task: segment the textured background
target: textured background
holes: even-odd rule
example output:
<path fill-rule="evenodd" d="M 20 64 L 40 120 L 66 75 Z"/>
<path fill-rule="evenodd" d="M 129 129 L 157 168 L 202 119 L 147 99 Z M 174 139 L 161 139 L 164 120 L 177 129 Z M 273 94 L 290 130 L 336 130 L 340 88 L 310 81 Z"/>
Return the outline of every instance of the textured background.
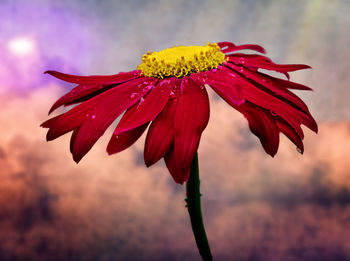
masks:
<path fill-rule="evenodd" d="M 190 45 L 221 41 L 231 41 L 238 44 L 251 43 L 263 45 L 273 60 L 282 63 L 309 63 L 314 69 L 292 73 L 292 79 L 311 86 L 315 92 L 297 92 L 306 102 L 319 123 L 320 130 L 318 136 L 305 128 L 305 153 L 301 156 L 289 141 L 282 137 L 279 153 L 273 159 L 264 153 L 258 139 L 249 132 L 246 121 L 241 115 L 211 93 L 211 118 L 202 138 L 199 151 L 205 223 L 215 260 L 350 260 L 350 134 L 349 75 L 350 55 L 349 49 L 350 0 L 292 0 L 190 1 L 138 0 L 118 1 L 20 0 L 14 1 L 0 0 L 0 260 L 199 260 L 184 202 L 185 188 L 174 183 L 162 161 L 147 170 L 142 161 L 143 138 L 128 150 L 111 157 L 107 156 L 105 148 L 112 131 L 112 127 L 78 166 L 74 163 L 69 152 L 69 134 L 49 144 L 45 140 L 46 130 L 39 128 L 40 123 L 47 119 L 47 113 L 52 103 L 73 86 L 41 73 L 49 68 L 73 74 L 108 74 L 135 69 L 146 50 L 159 50 L 177 44 Z"/>

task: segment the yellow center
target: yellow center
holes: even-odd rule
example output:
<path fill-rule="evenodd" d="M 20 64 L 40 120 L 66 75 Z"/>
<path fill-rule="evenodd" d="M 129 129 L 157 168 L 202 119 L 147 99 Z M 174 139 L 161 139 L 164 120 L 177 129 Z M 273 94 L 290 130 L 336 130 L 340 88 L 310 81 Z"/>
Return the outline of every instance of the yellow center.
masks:
<path fill-rule="evenodd" d="M 136 69 L 141 70 L 141 74 L 148 77 L 165 78 L 163 77 L 174 76 L 179 78 L 187 75 L 216 68 L 225 61 L 225 54 L 220 51 L 220 47 L 215 43 L 207 43 L 207 46 L 181 46 L 169 48 L 158 52 L 148 52 L 143 55 L 141 64 Z"/>

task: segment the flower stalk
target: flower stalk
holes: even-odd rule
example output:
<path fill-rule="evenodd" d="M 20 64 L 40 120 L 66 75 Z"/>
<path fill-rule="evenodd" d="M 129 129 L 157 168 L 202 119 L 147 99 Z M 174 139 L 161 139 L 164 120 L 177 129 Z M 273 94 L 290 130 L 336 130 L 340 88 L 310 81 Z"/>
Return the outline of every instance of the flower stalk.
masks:
<path fill-rule="evenodd" d="M 209 245 L 206 234 L 203 221 L 201 207 L 201 203 L 200 196 L 201 198 L 200 187 L 199 171 L 198 162 L 198 154 L 196 153 L 192 161 L 190 177 L 186 185 L 187 194 L 187 198 L 185 199 L 190 217 L 192 228 L 197 246 L 200 254 L 204 261 L 208 261 L 213 260 Z"/>

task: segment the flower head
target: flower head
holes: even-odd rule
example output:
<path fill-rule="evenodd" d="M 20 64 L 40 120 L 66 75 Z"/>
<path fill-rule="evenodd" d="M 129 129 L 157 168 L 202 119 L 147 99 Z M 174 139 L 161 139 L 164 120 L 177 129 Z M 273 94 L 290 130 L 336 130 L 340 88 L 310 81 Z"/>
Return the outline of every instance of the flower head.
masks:
<path fill-rule="evenodd" d="M 164 157 L 166 165 L 175 181 L 181 184 L 188 179 L 192 160 L 197 151 L 202 133 L 207 125 L 209 118 L 209 102 L 206 88 L 210 87 L 230 105 L 243 114 L 248 121 L 250 130 L 259 138 L 265 151 L 272 156 L 276 154 L 279 144 L 279 133 L 286 135 L 297 147 L 303 153 L 303 134 L 301 123 L 317 133 L 317 125 L 304 102 L 288 89 L 311 90 L 309 87 L 290 81 L 288 72 L 311 67 L 301 64 L 293 64 L 283 65 L 274 63 L 264 55 L 236 52 L 247 48 L 265 54 L 265 49 L 257 45 L 235 45 L 229 42 L 221 42 L 202 46 L 179 46 L 152 53 L 148 51 L 142 58 L 142 62 L 136 70 L 108 76 L 76 76 L 53 71 L 46 71 L 51 75 L 68 82 L 79 84 L 62 97 L 52 106 L 50 113 L 61 106 L 79 104 L 66 112 L 44 122 L 41 126 L 49 129 L 47 136 L 48 141 L 72 131 L 70 146 L 74 161 L 79 162 L 117 117 L 125 112 L 118 124 L 107 146 L 107 153 L 112 154 L 117 153 L 131 146 L 149 126 L 145 142 L 144 155 L 145 164 L 149 167 Z M 288 80 L 273 77 L 258 70 L 259 68 L 279 72 L 286 75 Z"/>

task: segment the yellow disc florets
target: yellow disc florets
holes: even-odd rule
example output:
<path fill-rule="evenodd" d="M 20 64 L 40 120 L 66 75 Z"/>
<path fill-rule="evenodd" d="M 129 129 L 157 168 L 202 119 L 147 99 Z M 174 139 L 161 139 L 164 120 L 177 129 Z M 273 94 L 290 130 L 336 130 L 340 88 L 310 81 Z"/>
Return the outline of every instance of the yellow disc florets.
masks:
<path fill-rule="evenodd" d="M 141 71 L 142 75 L 150 77 L 162 78 L 170 76 L 174 76 L 179 78 L 187 75 L 216 68 L 225 61 L 225 54 L 220 51 L 220 47 L 215 43 L 209 43 L 205 46 L 179 46 L 170 48 L 157 52 L 148 52 L 143 55 L 141 64 L 136 68 Z"/>

